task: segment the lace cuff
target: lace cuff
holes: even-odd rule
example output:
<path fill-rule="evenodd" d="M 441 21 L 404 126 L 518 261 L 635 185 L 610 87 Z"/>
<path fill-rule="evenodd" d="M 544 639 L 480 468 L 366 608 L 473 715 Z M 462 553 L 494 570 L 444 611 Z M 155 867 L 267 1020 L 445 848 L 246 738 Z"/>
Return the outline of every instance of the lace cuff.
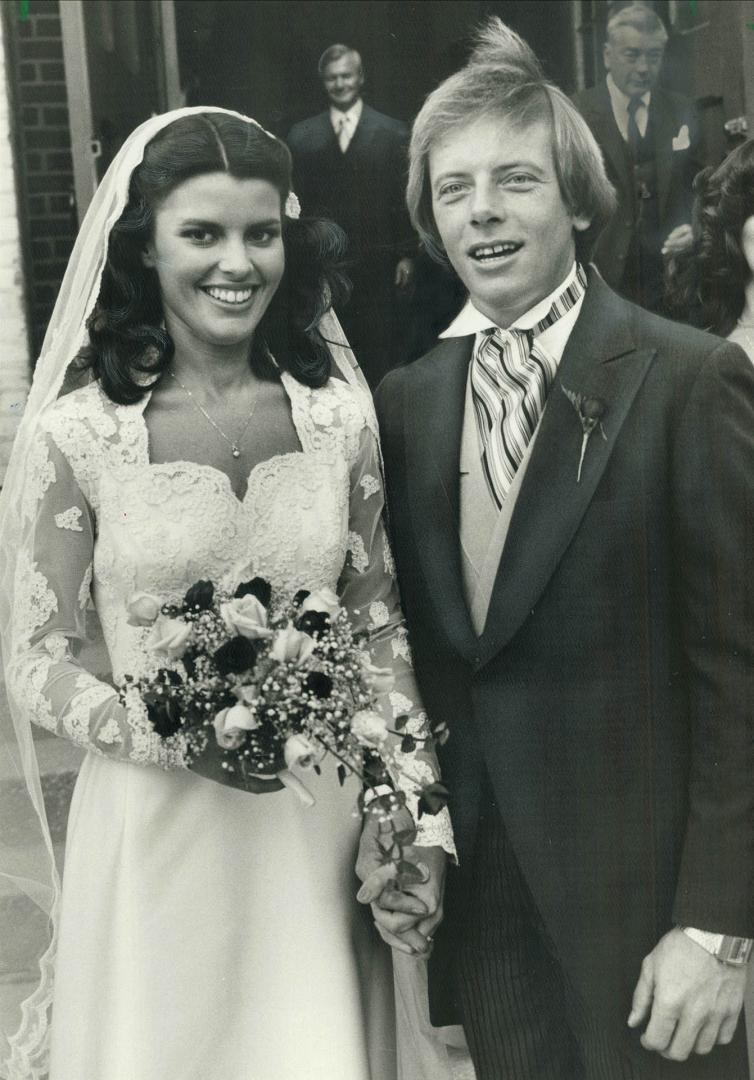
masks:
<path fill-rule="evenodd" d="M 453 861 L 457 863 L 457 856 L 449 810 L 445 807 L 435 816 L 424 814 L 417 824 L 417 837 L 414 845 L 421 847 L 439 846 L 451 857 Z"/>

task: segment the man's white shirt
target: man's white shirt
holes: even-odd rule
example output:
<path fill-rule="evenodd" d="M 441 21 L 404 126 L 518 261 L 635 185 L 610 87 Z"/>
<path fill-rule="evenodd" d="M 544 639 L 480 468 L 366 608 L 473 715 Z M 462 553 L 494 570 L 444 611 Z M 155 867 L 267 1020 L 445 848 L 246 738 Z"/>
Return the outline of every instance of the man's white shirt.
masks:
<path fill-rule="evenodd" d="M 613 115 L 623 140 L 628 143 L 628 126 L 629 120 L 628 105 L 631 98 L 620 90 L 608 72 L 606 81 L 611 103 Z M 651 101 L 651 91 L 646 91 L 639 99 L 640 104 L 636 111 L 635 118 L 640 135 L 645 138 L 648 122 L 648 112 Z"/>
<path fill-rule="evenodd" d="M 459 314 L 439 337 L 446 338 L 475 335 L 474 351 L 476 351 L 489 330 L 496 327 L 505 338 L 506 330 L 498 327 L 494 320 L 480 312 L 469 299 Z M 583 293 L 572 308 L 561 316 L 554 324 L 541 332 L 536 338 L 538 346 L 558 365 L 577 319 L 583 302 Z M 567 276 L 550 294 L 516 319 L 508 330 L 529 330 L 547 316 L 553 303 L 576 279 L 577 265 L 575 261 Z"/>
<path fill-rule="evenodd" d="M 330 108 L 330 118 L 333 129 L 340 146 L 341 152 L 345 153 L 356 130 L 363 108 L 363 99 L 358 99 L 350 109 L 344 112 L 333 107 Z"/>

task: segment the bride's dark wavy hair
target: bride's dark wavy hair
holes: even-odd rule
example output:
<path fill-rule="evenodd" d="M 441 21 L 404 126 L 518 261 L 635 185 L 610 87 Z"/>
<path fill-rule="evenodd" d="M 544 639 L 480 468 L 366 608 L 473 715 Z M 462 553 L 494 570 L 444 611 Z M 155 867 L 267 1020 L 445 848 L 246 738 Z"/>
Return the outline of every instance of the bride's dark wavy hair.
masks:
<path fill-rule="evenodd" d="M 744 222 L 754 214 L 754 139 L 749 139 L 731 152 L 719 166 L 705 168 L 697 174 L 694 183 L 694 244 L 688 251 L 670 261 L 667 274 L 667 296 L 671 308 L 682 316 L 697 307 L 703 327 L 726 337 L 733 329 L 744 307 L 746 286 L 751 277 L 751 271 L 745 258 L 741 243 Z"/>
<path fill-rule="evenodd" d="M 165 373 L 174 353 L 174 344 L 163 324 L 163 311 L 156 271 L 143 265 L 142 254 L 152 235 L 154 211 L 170 192 L 187 179 L 211 172 L 224 172 L 237 179 L 264 179 L 279 191 L 282 211 L 291 189 L 291 154 L 284 144 L 255 125 L 232 116 L 207 112 L 184 117 L 167 126 L 147 144 L 142 162 L 132 174 L 127 205 L 111 232 L 99 296 L 88 322 L 89 342 L 78 355 L 77 366 L 90 370 L 110 399 L 119 404 L 133 404 L 145 395 L 145 374 L 151 387 Z M 331 354 L 316 325 L 326 309 L 347 299 L 349 284 L 342 271 L 346 236 L 334 223 L 312 218 L 291 219 L 282 214 L 285 273 L 254 334 L 249 358 L 252 368 L 262 379 L 278 377 L 274 362 L 308 387 L 321 387 L 330 375 Z"/>

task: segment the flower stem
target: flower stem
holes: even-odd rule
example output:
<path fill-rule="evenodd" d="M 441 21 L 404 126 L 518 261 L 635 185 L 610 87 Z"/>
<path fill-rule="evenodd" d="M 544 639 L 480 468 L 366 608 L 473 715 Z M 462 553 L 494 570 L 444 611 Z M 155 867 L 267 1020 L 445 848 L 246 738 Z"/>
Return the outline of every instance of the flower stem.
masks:
<path fill-rule="evenodd" d="M 577 483 L 580 483 L 581 479 L 582 468 L 585 456 L 586 449 L 589 437 L 592 432 L 585 431 L 582 438 L 581 451 L 577 474 Z"/>

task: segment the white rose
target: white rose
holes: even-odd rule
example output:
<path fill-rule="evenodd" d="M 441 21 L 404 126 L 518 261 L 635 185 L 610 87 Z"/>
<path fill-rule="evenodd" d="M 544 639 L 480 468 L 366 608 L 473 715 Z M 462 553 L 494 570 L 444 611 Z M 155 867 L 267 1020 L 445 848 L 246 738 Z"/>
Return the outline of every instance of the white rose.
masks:
<path fill-rule="evenodd" d="M 379 714 L 371 710 L 361 710 L 354 715 L 350 725 L 352 733 L 363 745 L 376 746 L 382 743 L 388 736 L 388 728 L 385 719 Z"/>
<path fill-rule="evenodd" d="M 220 614 L 229 633 L 241 635 L 249 639 L 257 639 L 272 636 L 267 624 L 267 611 L 263 604 L 253 595 L 249 594 L 221 604 Z"/>
<path fill-rule="evenodd" d="M 302 734 L 296 734 L 288 737 L 284 747 L 284 756 L 286 764 L 289 768 L 296 766 L 306 769 L 312 768 L 320 760 L 322 755 L 308 738 Z"/>
<path fill-rule="evenodd" d="M 166 653 L 169 657 L 174 659 L 179 658 L 183 655 L 193 634 L 193 627 L 180 619 L 161 616 L 154 626 L 152 645 L 154 651 Z"/>
<path fill-rule="evenodd" d="M 388 667 L 380 667 L 373 665 L 369 659 L 366 658 L 361 661 L 362 674 L 367 685 L 377 694 L 388 692 L 393 689 L 395 682 L 395 678 L 392 669 Z"/>
<path fill-rule="evenodd" d="M 334 618 L 340 608 L 340 603 L 337 595 L 330 587 L 325 587 L 312 592 L 305 598 L 300 607 L 301 614 L 310 611 L 321 612 L 327 614 L 330 618 Z"/>
<path fill-rule="evenodd" d="M 254 730 L 260 725 L 254 713 L 246 704 L 238 703 L 228 709 L 225 719 L 225 731 L 236 729 L 247 731 Z"/>
<path fill-rule="evenodd" d="M 148 626 L 153 624 L 159 616 L 161 608 L 161 601 L 155 595 L 142 591 L 136 591 L 128 600 L 126 606 L 128 613 L 128 624 L 134 626 Z"/>
<path fill-rule="evenodd" d="M 298 664 L 303 664 L 311 656 L 315 646 L 314 639 L 309 635 L 295 629 L 292 625 L 288 625 L 286 628 L 276 633 L 270 651 L 270 657 L 279 662 L 293 661 Z"/>
<path fill-rule="evenodd" d="M 230 710 L 226 708 L 220 711 L 215 717 L 213 724 L 218 745 L 223 749 L 232 750 L 239 748 L 244 740 L 244 735 L 243 731 L 237 728 L 226 730 L 226 723 L 227 715 Z"/>

